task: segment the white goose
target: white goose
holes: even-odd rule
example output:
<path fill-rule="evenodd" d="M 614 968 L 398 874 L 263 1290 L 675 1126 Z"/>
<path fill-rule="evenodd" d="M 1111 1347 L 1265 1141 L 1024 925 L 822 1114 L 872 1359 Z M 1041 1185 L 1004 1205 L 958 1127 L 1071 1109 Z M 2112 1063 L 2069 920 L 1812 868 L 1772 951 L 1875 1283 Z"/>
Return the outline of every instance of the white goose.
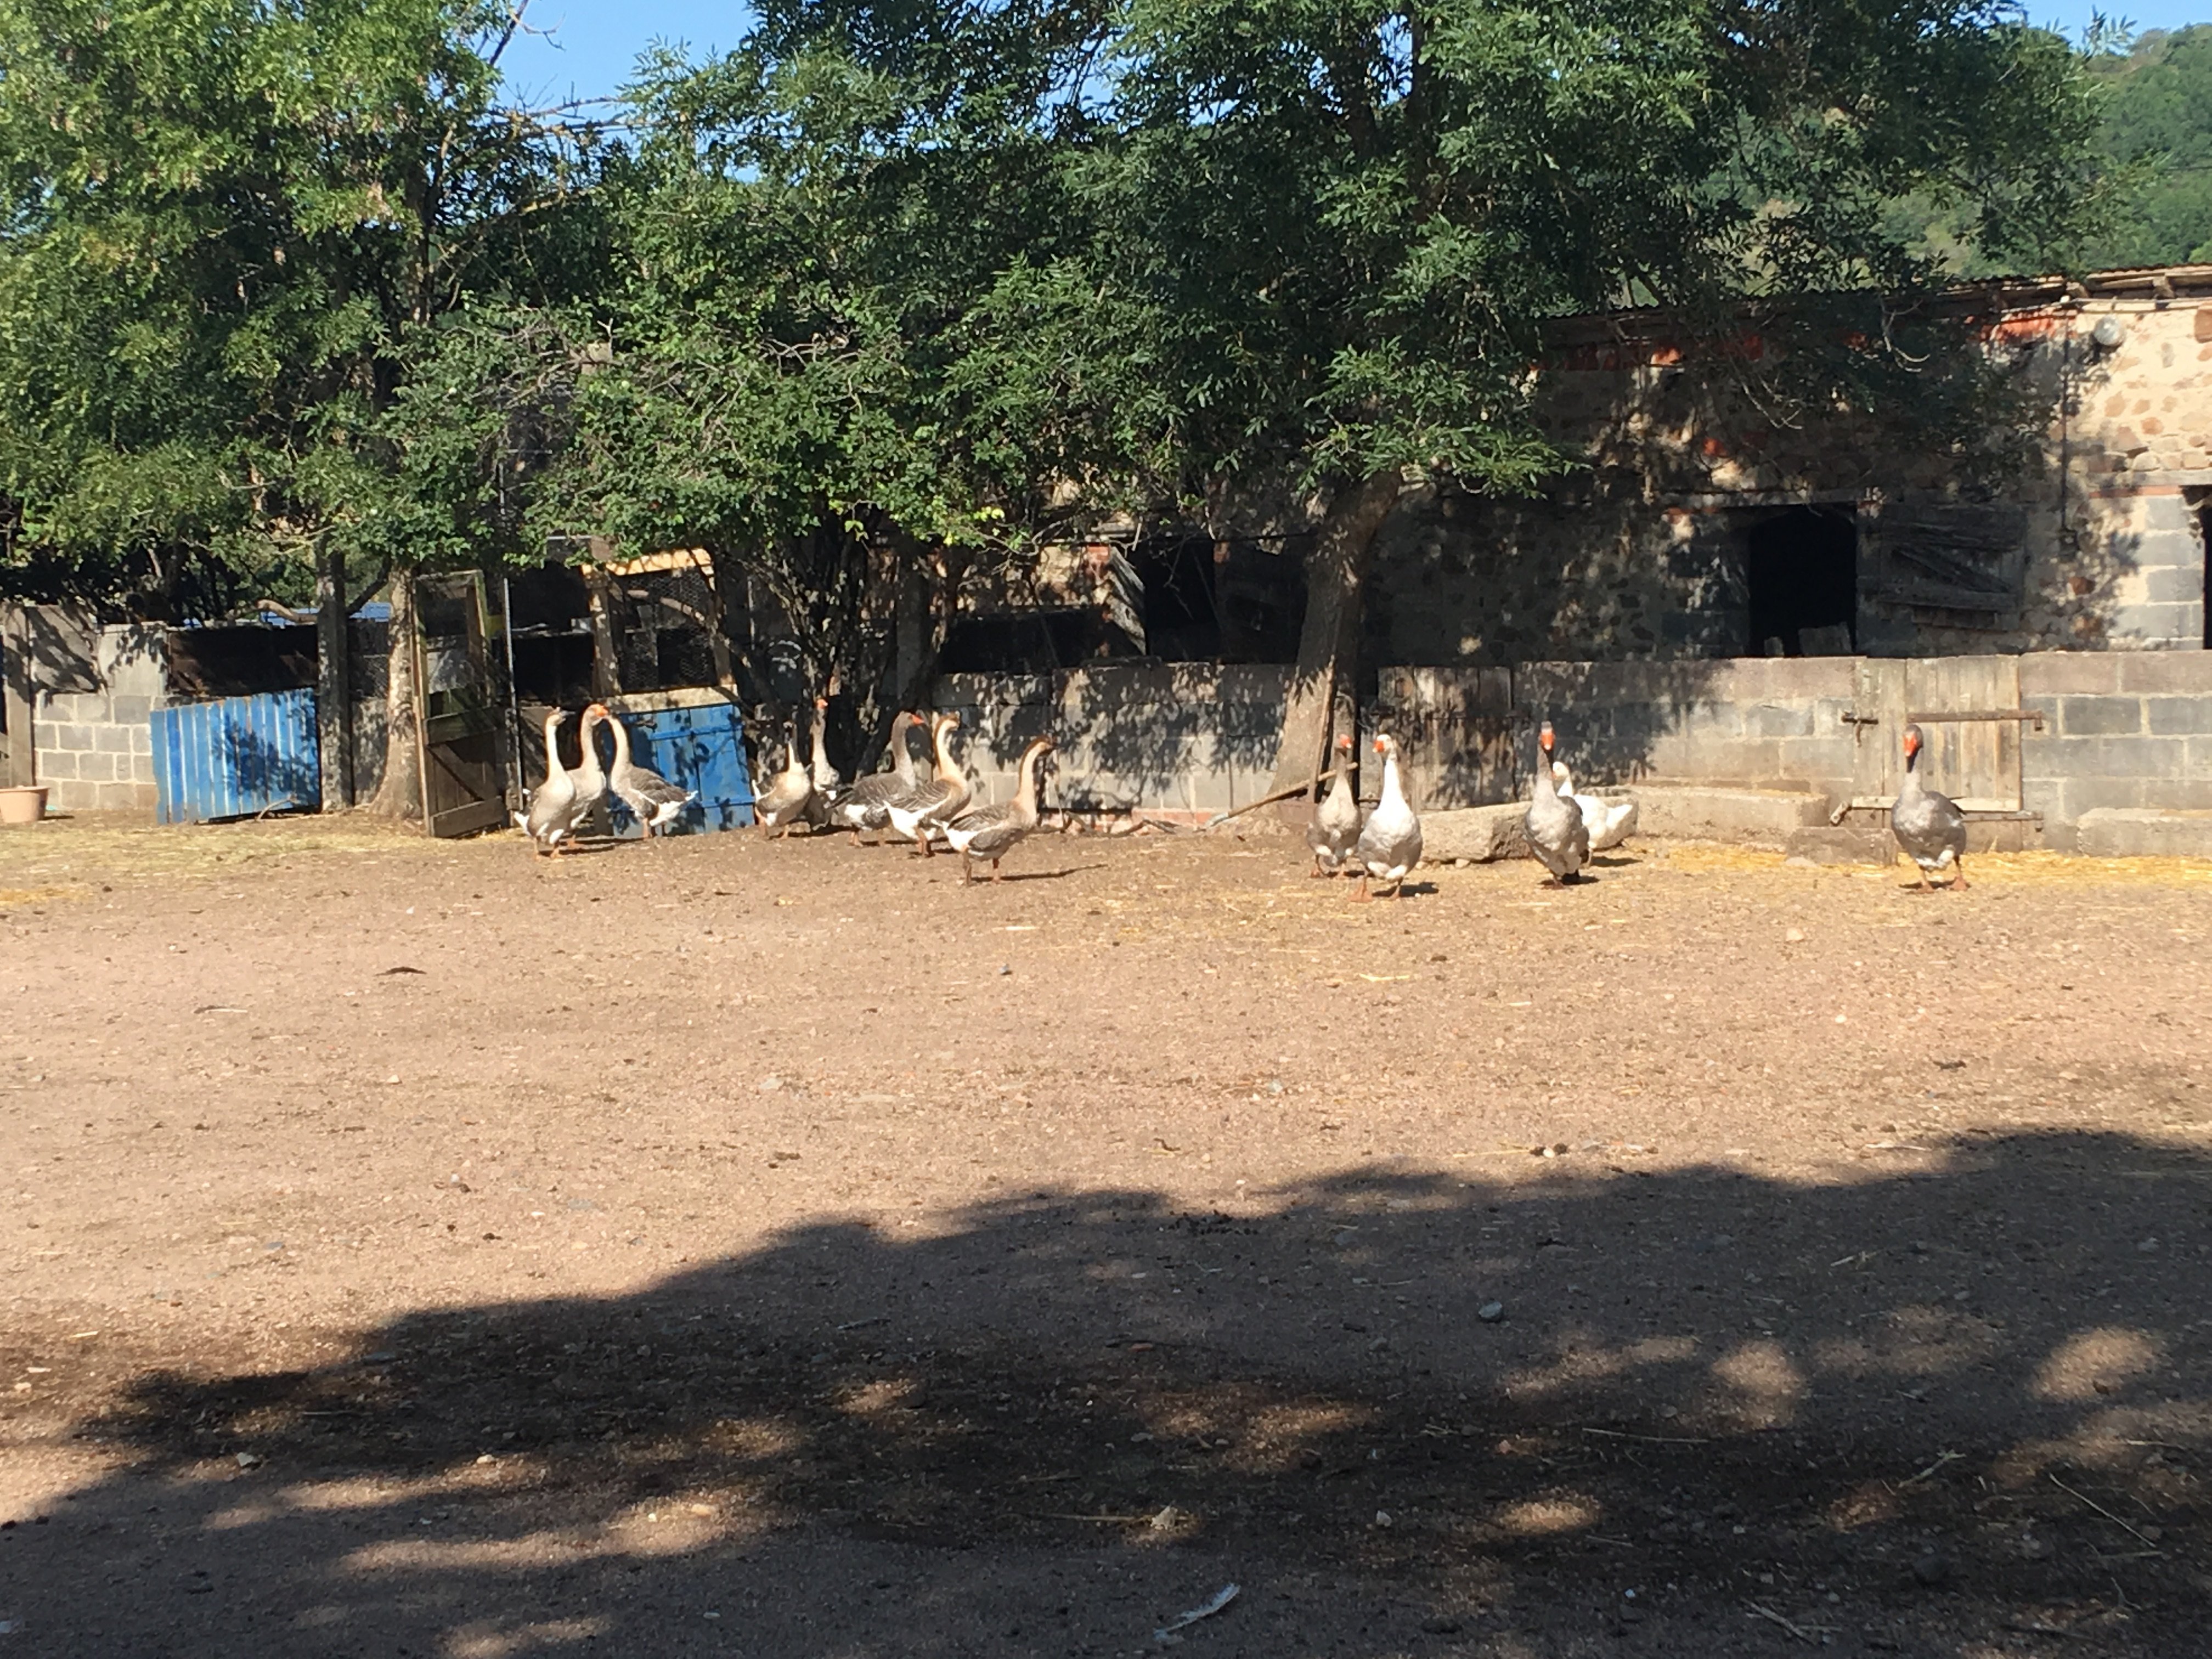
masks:
<path fill-rule="evenodd" d="M 1398 745 L 1392 736 L 1384 733 L 1375 738 L 1374 749 L 1383 757 L 1383 775 L 1380 799 L 1362 826 L 1351 860 L 1359 867 L 1356 898 L 1367 899 L 1369 878 L 1388 883 L 1393 896 L 1401 894 L 1403 879 L 1419 862 L 1423 848 L 1420 822 L 1404 793 L 1401 777 Z"/>
<path fill-rule="evenodd" d="M 516 825 L 530 837 L 538 855 L 557 855 L 562 843 L 573 831 L 580 813 L 576 810 L 577 794 L 574 781 L 559 759 L 557 743 L 559 728 L 567 718 L 566 711 L 556 708 L 550 711 L 544 723 L 547 769 L 545 780 L 532 793 L 526 812 L 514 814 Z"/>
<path fill-rule="evenodd" d="M 1560 797 L 1571 799 L 1581 813 L 1589 832 L 1590 852 L 1604 851 L 1620 845 L 1636 829 L 1638 808 L 1635 801 L 1612 802 L 1595 796 L 1575 792 L 1571 772 L 1564 762 L 1554 761 L 1552 768 Z"/>
<path fill-rule="evenodd" d="M 814 792 L 809 769 L 801 762 L 794 723 L 787 720 L 783 725 L 787 761 L 754 804 L 756 819 L 764 834 L 775 830 L 779 839 L 787 836 L 793 825 L 803 819 Z"/>

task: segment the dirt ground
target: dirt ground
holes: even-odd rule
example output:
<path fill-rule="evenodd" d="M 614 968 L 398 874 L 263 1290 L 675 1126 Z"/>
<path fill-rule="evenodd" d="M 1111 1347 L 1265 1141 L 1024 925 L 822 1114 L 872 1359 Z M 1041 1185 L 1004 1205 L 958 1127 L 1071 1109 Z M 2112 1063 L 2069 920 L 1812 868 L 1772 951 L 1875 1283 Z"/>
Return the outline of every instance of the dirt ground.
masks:
<path fill-rule="evenodd" d="M 1985 859 L 1968 894 L 1910 895 L 1904 878 L 1683 844 L 1632 848 L 1573 890 L 1542 890 L 1534 865 L 1433 870 L 1407 900 L 1357 906 L 1285 837 L 1037 838 L 1008 860 L 1018 880 L 963 889 L 956 860 L 726 834 L 536 863 L 514 836 L 435 845 L 345 820 L 169 830 L 82 820 L 0 833 L 0 1656 L 1770 1656 L 1809 1650 L 2002 1659 L 2202 1655 L 2212 1566 L 2210 866 Z M 1217 1615 L 1155 1635 L 1235 1583 Z"/>

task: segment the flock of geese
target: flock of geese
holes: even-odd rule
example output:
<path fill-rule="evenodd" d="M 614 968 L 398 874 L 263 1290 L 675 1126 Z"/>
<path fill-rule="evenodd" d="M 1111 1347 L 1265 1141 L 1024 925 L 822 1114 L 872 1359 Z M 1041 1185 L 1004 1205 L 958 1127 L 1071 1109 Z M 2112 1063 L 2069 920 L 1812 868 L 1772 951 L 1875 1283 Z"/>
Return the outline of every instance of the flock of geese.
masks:
<path fill-rule="evenodd" d="M 784 724 L 786 761 L 754 801 L 755 817 L 763 834 L 781 838 L 802 823 L 813 830 L 850 829 L 857 844 L 872 830 L 879 842 L 885 830 L 914 842 L 918 855 L 929 856 L 940 839 L 963 858 L 963 879 L 973 879 L 976 861 L 988 861 L 994 880 L 1001 879 L 1000 860 L 1038 825 L 1042 763 L 1055 745 L 1046 737 L 1030 743 L 1018 763 L 1018 786 L 1012 799 L 996 805 L 972 805 L 973 787 L 949 751 L 950 733 L 959 725 L 957 714 L 940 713 L 929 720 L 933 769 L 927 777 L 918 774 L 906 739 L 921 717 L 902 710 L 894 722 L 890 747 L 894 769 L 861 778 L 847 788 L 827 760 L 823 742 L 828 699 L 816 698 L 811 763 L 802 760 L 793 724 Z M 633 760 L 626 723 L 598 702 L 583 710 L 579 767 L 563 765 L 557 740 L 568 711 L 553 708 L 544 721 L 547 775 L 514 819 L 544 856 L 556 856 L 575 845 L 579 830 L 610 793 L 624 803 L 649 840 L 677 820 L 696 794 Z M 612 767 L 603 766 L 594 731 L 604 723 L 612 732 L 615 757 Z"/>
<path fill-rule="evenodd" d="M 1049 737 L 1031 740 L 1018 762 L 1016 793 L 1004 804 L 974 805 L 972 784 L 949 750 L 957 714 L 939 713 L 927 718 L 932 770 L 919 772 L 907 739 L 924 716 L 902 710 L 894 720 L 889 747 L 892 767 L 845 785 L 827 760 L 823 743 L 828 699 L 814 699 L 811 761 L 802 761 L 794 722 L 784 722 L 785 762 L 753 803 L 763 835 L 783 838 L 802 823 L 814 831 L 850 830 L 856 844 L 878 844 L 887 830 L 928 857 L 939 838 L 962 857 L 963 881 L 974 880 L 976 861 L 988 861 L 994 880 L 1001 879 L 1000 860 L 1039 825 L 1042 767 L 1056 745 Z M 610 792 L 625 805 L 650 839 L 676 820 L 696 795 L 633 760 L 627 726 L 601 702 L 583 710 L 580 766 L 564 768 L 556 747 L 566 710 L 553 709 L 544 721 L 547 776 L 515 820 L 543 855 L 558 855 Z M 1352 782 L 1352 737 L 1339 735 L 1331 787 L 1306 830 L 1316 878 L 1356 875 L 1356 899 L 1369 899 L 1370 880 L 1397 896 L 1423 854 L 1421 823 L 1403 787 L 1398 742 L 1386 732 L 1372 739 L 1384 766 L 1378 800 L 1363 810 Z M 1539 729 L 1540 761 L 1523 824 L 1531 852 L 1549 872 L 1547 887 L 1576 883 L 1594 854 L 1619 846 L 1637 829 L 1638 805 L 1576 792 L 1548 719 Z M 1903 733 L 1905 775 L 1891 813 L 1892 833 L 1929 888 L 1929 876 L 1948 870 L 1951 887 L 1965 890 L 1966 822 L 1956 803 L 1928 787 L 1917 767 L 1923 736 L 1916 723 Z M 594 732 L 603 723 L 612 730 L 614 763 L 602 766 Z"/>

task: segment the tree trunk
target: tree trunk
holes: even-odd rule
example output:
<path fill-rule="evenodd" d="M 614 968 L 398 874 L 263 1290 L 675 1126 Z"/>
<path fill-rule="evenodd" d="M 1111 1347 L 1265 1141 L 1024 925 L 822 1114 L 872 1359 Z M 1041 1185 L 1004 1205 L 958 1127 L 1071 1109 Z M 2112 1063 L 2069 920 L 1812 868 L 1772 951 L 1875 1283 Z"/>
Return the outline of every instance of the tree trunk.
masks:
<path fill-rule="evenodd" d="M 416 678 L 415 572 L 404 567 L 394 569 L 389 586 L 391 608 L 386 703 L 386 755 L 383 780 L 370 810 L 395 819 L 419 819 L 422 811 L 419 696 Z"/>
<path fill-rule="evenodd" d="M 317 551 L 317 716 L 321 778 L 321 811 L 346 811 L 354 805 L 354 749 L 350 687 L 349 645 L 344 555 L 333 538 L 326 536 Z"/>
<path fill-rule="evenodd" d="M 1376 536 L 1399 500 L 1402 488 L 1402 472 L 1393 467 L 1370 475 L 1333 501 L 1306 565 L 1307 601 L 1297 657 L 1285 706 L 1272 791 L 1291 789 L 1316 777 L 1328 763 L 1332 714 L 1340 690 L 1349 694 L 1361 635 L 1364 586 Z"/>

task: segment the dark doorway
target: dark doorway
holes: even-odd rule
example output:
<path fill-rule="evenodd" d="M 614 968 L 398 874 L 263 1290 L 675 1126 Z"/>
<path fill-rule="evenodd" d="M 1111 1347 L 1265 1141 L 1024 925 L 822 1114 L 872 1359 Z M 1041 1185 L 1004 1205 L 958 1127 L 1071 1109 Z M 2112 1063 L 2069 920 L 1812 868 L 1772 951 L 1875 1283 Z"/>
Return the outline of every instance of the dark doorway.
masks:
<path fill-rule="evenodd" d="M 1752 528 L 1747 536 L 1748 653 L 1755 656 L 1775 653 L 1770 641 L 1779 641 L 1781 655 L 1847 654 L 1856 649 L 1857 537 L 1855 513 L 1850 508 L 1802 507 L 1790 509 Z M 1825 630 L 1807 639 L 1807 629 Z"/>
<path fill-rule="evenodd" d="M 2208 500 L 2198 507 L 2197 516 L 2199 529 L 2200 555 L 2203 587 L 2203 635 L 2204 649 L 2212 650 L 2212 500 Z"/>

